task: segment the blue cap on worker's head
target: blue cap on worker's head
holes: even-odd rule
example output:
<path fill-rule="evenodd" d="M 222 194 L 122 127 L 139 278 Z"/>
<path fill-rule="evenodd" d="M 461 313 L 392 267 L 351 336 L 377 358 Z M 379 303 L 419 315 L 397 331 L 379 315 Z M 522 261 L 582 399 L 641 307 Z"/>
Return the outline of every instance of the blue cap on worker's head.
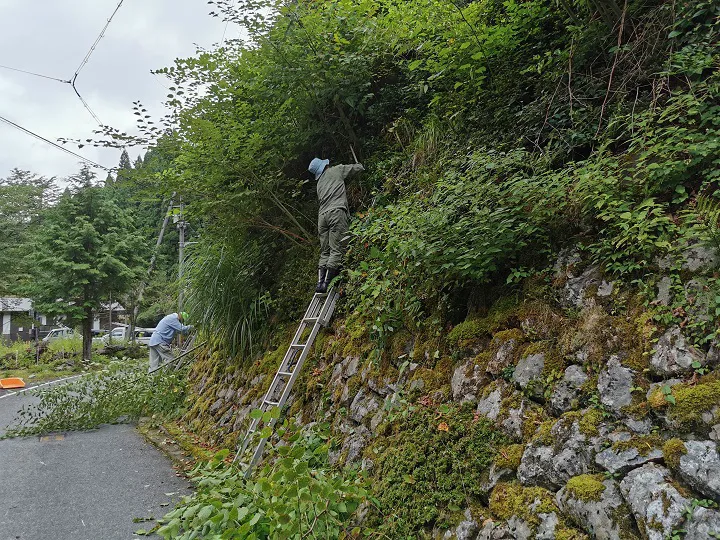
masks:
<path fill-rule="evenodd" d="M 309 165 L 308 170 L 315 176 L 315 180 L 319 179 L 322 174 L 329 163 L 329 160 L 325 159 L 325 160 L 315 157 Z"/>

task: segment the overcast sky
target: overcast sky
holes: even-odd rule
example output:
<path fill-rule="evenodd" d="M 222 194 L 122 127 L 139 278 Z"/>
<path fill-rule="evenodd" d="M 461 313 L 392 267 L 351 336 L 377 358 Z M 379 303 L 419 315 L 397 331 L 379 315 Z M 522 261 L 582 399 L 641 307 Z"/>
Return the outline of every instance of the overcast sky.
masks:
<path fill-rule="evenodd" d="M 134 134 L 135 122 L 131 103 L 139 98 L 152 115 L 159 118 L 164 112 L 161 103 L 167 93 L 168 80 L 151 74 L 150 70 L 169 66 L 175 58 L 193 55 L 197 46 L 208 48 L 222 39 L 226 23 L 208 15 L 211 7 L 203 0 L 125 0 L 75 83 L 80 92 L 103 123 Z M 117 5 L 117 0 L 0 0 L 0 64 L 64 79 L 70 79 Z M 53 141 L 61 137 L 82 139 L 91 138 L 97 123 L 85 109 L 69 85 L 0 68 L 0 115 Z M 0 123 L 0 177 L 6 177 L 14 167 L 49 176 L 65 177 L 79 170 L 79 160 L 27 135 L 4 123 Z M 70 149 L 96 162 L 109 167 L 117 166 L 121 150 L 65 145 Z M 239 28 L 231 24 L 227 29 L 226 39 L 238 37 Z M 132 161 L 143 149 L 132 147 L 129 151 Z M 97 170 L 98 177 L 105 178 L 106 172 Z"/>

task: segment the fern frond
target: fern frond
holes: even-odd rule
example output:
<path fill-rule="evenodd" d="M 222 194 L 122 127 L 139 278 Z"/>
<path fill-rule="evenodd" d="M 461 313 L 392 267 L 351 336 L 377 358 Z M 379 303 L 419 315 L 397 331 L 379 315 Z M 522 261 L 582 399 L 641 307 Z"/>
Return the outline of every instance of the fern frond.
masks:
<path fill-rule="evenodd" d="M 701 195 L 696 198 L 696 213 L 702 224 L 708 233 L 709 239 L 713 245 L 720 247 L 720 200 L 710 196 Z"/>

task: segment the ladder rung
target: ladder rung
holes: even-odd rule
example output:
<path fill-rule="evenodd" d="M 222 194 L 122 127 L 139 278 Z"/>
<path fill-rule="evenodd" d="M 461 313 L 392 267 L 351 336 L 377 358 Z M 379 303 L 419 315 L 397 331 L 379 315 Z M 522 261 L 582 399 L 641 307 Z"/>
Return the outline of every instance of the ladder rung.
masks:
<path fill-rule="evenodd" d="M 279 402 L 266 401 L 262 402 L 266 405 L 274 406 L 278 406 L 279 404 Z"/>
<path fill-rule="evenodd" d="M 290 347 L 292 349 L 302 349 L 306 347 L 306 344 L 303 344 L 297 343 L 295 344 L 291 344 Z"/>
<path fill-rule="evenodd" d="M 279 370 L 278 375 L 286 376 L 290 376 L 294 373 L 293 372 L 285 371 L 280 371 Z"/>
<path fill-rule="evenodd" d="M 310 322 L 314 323 L 318 321 L 319 319 L 319 317 L 310 317 L 303 319 L 303 322 Z"/>

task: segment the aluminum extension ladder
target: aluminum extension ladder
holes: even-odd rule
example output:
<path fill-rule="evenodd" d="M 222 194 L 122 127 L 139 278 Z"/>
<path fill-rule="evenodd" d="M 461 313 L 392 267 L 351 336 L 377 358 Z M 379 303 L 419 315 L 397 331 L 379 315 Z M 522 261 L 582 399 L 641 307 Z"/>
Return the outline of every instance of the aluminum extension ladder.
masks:
<path fill-rule="evenodd" d="M 263 399 L 260 410 L 264 413 L 277 408 L 281 411 L 285 404 L 307 356 L 321 327 L 327 326 L 332 317 L 339 294 L 335 288 L 326 293 L 315 293 L 304 315 L 289 347 Z M 253 418 L 240 446 L 234 458 L 233 463 L 239 462 L 239 466 L 244 469 L 246 479 L 250 476 L 252 470 L 261 458 L 265 445 L 269 437 L 260 437 L 251 458 L 248 462 L 238 461 L 243 457 L 254 438 L 262 418 Z M 266 423 L 266 427 L 273 428 L 277 420 L 277 415 Z M 308 328 L 311 332 L 306 336 Z"/>

